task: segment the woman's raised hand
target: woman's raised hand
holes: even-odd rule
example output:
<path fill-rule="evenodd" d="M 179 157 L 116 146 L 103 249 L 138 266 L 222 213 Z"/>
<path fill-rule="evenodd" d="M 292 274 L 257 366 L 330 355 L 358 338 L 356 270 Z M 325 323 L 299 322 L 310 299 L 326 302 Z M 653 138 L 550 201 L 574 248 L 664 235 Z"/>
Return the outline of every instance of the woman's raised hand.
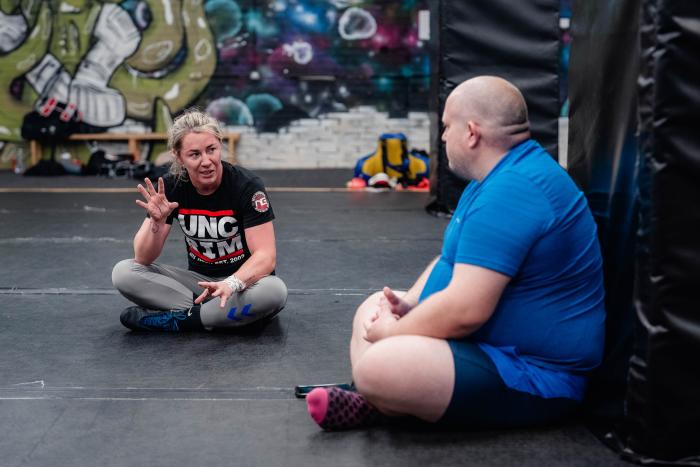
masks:
<path fill-rule="evenodd" d="M 165 194 L 164 184 L 162 177 L 158 177 L 158 190 L 156 190 L 149 178 L 144 179 L 146 187 L 140 184 L 136 187 L 144 197 L 145 201 L 140 200 L 136 200 L 136 203 L 147 211 L 153 223 L 158 224 L 164 224 L 171 212 L 178 207 L 178 202 L 169 202 Z"/>

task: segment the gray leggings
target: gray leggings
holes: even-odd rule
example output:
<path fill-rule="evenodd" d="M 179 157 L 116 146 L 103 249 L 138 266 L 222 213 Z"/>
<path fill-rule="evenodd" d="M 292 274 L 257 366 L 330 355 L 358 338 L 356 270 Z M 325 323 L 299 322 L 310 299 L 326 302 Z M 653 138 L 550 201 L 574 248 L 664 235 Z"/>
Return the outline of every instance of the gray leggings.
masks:
<path fill-rule="evenodd" d="M 154 263 L 147 266 L 137 263 L 132 258 L 118 262 L 113 268 L 112 281 L 116 289 L 127 299 L 140 306 L 156 310 L 187 309 L 193 306 L 194 299 L 204 290 L 197 282 L 204 281 L 220 281 L 226 277 L 211 277 L 173 266 Z M 220 300 L 216 297 L 202 305 L 200 315 L 205 328 L 239 327 L 247 325 L 278 312 L 285 306 L 287 297 L 287 288 L 284 282 L 276 276 L 266 276 L 240 293 L 234 293 L 228 300 L 224 308 L 220 307 Z"/>

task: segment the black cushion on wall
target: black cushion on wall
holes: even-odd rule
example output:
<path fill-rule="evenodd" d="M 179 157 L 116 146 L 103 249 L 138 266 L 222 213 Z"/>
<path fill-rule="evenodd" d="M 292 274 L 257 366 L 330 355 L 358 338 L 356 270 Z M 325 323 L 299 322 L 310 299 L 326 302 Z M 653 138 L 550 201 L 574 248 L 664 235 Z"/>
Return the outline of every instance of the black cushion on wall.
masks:
<path fill-rule="evenodd" d="M 553 156 L 557 156 L 559 101 L 559 0 L 514 3 L 507 0 L 482 0 L 467 2 L 453 2 L 442 0 L 431 3 L 431 15 L 437 15 L 438 34 L 437 43 L 436 77 L 438 84 L 435 90 L 439 104 L 436 109 L 439 121 L 447 95 L 464 80 L 480 75 L 495 75 L 505 78 L 520 88 L 528 104 L 533 135 Z M 437 175 L 436 202 L 446 210 L 453 210 L 466 183 L 450 173 L 443 148 L 437 156 Z M 437 137 L 442 133 L 442 126 L 438 122 Z M 438 140 L 437 147 L 443 147 Z"/>

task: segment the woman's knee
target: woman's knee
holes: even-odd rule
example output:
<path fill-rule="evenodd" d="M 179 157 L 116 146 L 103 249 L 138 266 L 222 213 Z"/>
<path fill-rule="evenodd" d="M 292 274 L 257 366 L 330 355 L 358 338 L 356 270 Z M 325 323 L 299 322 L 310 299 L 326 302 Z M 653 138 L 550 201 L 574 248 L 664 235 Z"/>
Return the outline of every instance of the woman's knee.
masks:
<path fill-rule="evenodd" d="M 283 280 L 276 276 L 271 276 L 272 281 L 273 285 L 271 292 L 273 302 L 277 308 L 283 308 L 286 304 L 288 296 L 288 290 L 286 285 Z"/>
<path fill-rule="evenodd" d="M 126 259 L 119 262 L 113 267 L 112 274 L 112 282 L 114 287 L 118 290 L 123 290 L 128 287 L 130 282 L 130 278 L 133 274 L 133 267 L 135 263 L 135 259 Z"/>
<path fill-rule="evenodd" d="M 288 293 L 287 285 L 278 276 L 267 276 L 260 280 L 254 289 L 258 298 L 256 301 L 258 301 L 262 304 L 264 303 L 266 308 L 275 309 L 275 310 L 283 308 L 286 304 Z"/>
<path fill-rule="evenodd" d="M 126 259 L 119 262 L 113 267 L 112 276 L 112 280 L 113 286 L 123 294 L 131 295 L 138 294 L 144 289 L 144 273 L 149 271 L 151 267 L 142 265 L 133 259 Z"/>

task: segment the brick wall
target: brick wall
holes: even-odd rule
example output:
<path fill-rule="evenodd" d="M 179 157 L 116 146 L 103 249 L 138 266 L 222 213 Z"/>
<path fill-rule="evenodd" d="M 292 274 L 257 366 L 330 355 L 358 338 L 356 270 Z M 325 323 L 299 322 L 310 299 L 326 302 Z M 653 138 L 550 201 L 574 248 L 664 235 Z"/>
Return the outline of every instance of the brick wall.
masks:
<path fill-rule="evenodd" d="M 421 112 L 409 112 L 407 118 L 389 118 L 387 113 L 377 111 L 371 106 L 361 106 L 347 112 L 329 113 L 317 119 L 300 119 L 276 133 L 256 133 L 253 128 L 228 126 L 226 130 L 238 132 L 242 135 L 237 147 L 237 157 L 240 164 L 253 169 L 266 168 L 338 168 L 353 167 L 359 158 L 375 151 L 378 137 L 382 133 L 402 132 L 407 136 L 410 148 L 430 150 L 430 128 L 428 114 Z"/>

